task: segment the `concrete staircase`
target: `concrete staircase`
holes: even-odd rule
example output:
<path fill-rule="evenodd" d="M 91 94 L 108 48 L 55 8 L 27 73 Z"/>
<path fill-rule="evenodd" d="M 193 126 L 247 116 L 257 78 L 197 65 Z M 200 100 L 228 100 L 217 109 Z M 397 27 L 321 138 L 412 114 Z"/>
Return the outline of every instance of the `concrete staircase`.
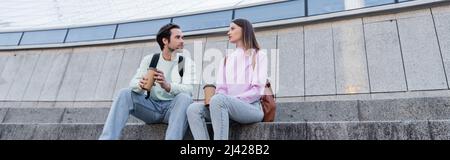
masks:
<path fill-rule="evenodd" d="M 412 140 L 421 139 L 445 140 L 450 139 L 450 97 L 430 97 L 428 98 L 417 98 L 370 100 L 319 101 L 313 102 L 278 102 L 276 122 L 270 123 L 259 123 L 247 125 L 231 124 L 230 139 L 243 140 L 364 140 Z M 23 108 L 3 106 L 0 110 L 0 139 L 39 139 L 62 140 L 92 140 L 97 139 L 101 132 L 110 108 L 77 107 L 37 108 Z M 122 139 L 157 139 L 164 139 L 165 130 L 167 126 L 163 124 L 146 124 L 131 116 L 123 132 Z M 193 139 L 189 130 L 184 139 Z"/>
<path fill-rule="evenodd" d="M 248 125 L 232 125 L 229 139 L 271 139 L 450 139 L 450 62 L 447 58 L 450 54 L 450 2 L 426 3 L 420 5 L 392 10 L 366 13 L 355 10 L 348 11 L 352 16 L 340 17 L 343 13 L 315 16 L 308 20 L 297 23 L 289 20 L 278 26 L 257 28 L 256 35 L 259 44 L 268 51 L 269 75 L 278 99 L 277 120 L 273 123 L 259 123 Z M 16 49 L 0 51 L 0 139 L 98 139 L 113 99 L 121 89 L 127 87 L 143 57 L 153 53 L 160 53 L 160 48 L 154 40 L 135 40 L 126 43 L 100 44 L 95 41 L 77 43 L 67 47 L 48 45 L 49 48 L 34 48 L 34 45 L 26 46 L 21 45 Z M 227 53 L 227 49 L 234 49 L 225 33 L 198 34 L 193 32 L 185 38 L 185 55 L 190 56 L 196 63 L 197 80 L 206 81 L 212 66 L 216 66 L 216 52 Z M 124 130 L 122 139 L 163 139 L 166 125 L 160 124 L 148 125 L 132 117 Z M 193 98 L 200 101 L 203 97 L 200 83 L 194 86 Z M 189 131 L 185 139 L 193 139 Z"/>

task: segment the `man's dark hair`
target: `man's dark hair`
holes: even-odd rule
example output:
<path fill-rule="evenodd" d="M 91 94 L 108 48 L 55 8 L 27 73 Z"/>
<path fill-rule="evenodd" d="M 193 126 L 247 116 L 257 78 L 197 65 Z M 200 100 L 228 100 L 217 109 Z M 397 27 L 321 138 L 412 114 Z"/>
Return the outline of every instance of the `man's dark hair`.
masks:
<path fill-rule="evenodd" d="M 159 44 L 161 50 L 163 50 L 164 47 L 163 38 L 169 39 L 167 40 L 170 42 L 171 33 L 171 29 L 175 28 L 180 29 L 180 27 L 176 24 L 172 23 L 168 23 L 170 24 L 167 24 L 160 28 L 160 30 L 158 31 L 156 39 L 158 44 Z"/>

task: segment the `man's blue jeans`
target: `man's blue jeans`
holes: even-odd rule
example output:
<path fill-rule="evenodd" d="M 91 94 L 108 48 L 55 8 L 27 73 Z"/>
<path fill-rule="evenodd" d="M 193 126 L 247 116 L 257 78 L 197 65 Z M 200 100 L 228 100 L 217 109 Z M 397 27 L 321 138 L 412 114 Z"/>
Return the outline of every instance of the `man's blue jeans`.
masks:
<path fill-rule="evenodd" d="M 125 126 L 130 114 L 142 120 L 147 124 L 158 123 L 164 123 L 168 124 L 165 136 L 165 140 L 182 140 L 187 129 L 188 125 L 186 113 L 187 107 L 193 102 L 192 97 L 187 94 L 183 93 L 178 94 L 173 100 L 167 101 L 161 101 L 150 99 L 145 99 L 145 94 L 138 93 L 134 92 L 130 89 L 122 89 L 114 101 L 109 113 L 101 135 L 98 139 L 103 140 L 116 140 L 120 138 L 121 132 Z"/>

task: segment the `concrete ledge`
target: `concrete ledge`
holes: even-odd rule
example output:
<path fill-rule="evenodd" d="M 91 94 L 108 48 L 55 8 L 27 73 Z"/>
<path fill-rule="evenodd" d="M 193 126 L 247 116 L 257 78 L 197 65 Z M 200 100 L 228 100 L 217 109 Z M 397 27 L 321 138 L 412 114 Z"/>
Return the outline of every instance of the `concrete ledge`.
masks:
<path fill-rule="evenodd" d="M 259 123 L 247 125 L 231 125 L 230 138 L 236 140 L 446 140 L 450 139 L 450 120 L 442 120 L 438 121 L 393 121 L 371 122 L 295 122 Z M 25 140 L 38 140 L 42 139 L 49 140 L 93 140 L 97 139 L 101 132 L 104 124 L 84 124 L 79 123 L 75 124 L 0 124 L 0 140 L 14 139 Z M 154 124 L 150 125 L 140 124 L 129 124 L 124 128 L 122 139 L 129 140 L 162 140 L 167 126 L 163 124 Z M 184 139 L 193 139 L 189 130 Z"/>
<path fill-rule="evenodd" d="M 450 118 L 450 97 L 426 97 L 424 98 L 390 99 L 380 100 L 360 100 L 340 101 L 306 102 L 299 102 L 277 103 L 277 110 L 276 121 L 283 122 L 322 121 L 394 121 L 417 120 L 444 120 Z"/>
<path fill-rule="evenodd" d="M 3 123 L 54 123 L 58 123 L 60 122 L 64 112 L 64 109 L 42 109 L 36 108 L 22 109 L 18 109 L 12 108 L 7 111 L 7 112 L 3 120 Z"/>
<path fill-rule="evenodd" d="M 450 97 L 429 97 L 427 98 L 393 99 L 389 100 L 357 100 L 335 101 L 299 102 L 287 102 L 277 103 L 277 107 L 276 122 L 310 122 L 333 121 L 398 121 L 421 120 L 445 120 L 450 118 Z M 0 108 L 0 123 L 104 123 L 109 112 L 109 108 Z M 133 116 L 130 116 L 129 123 L 144 123 Z"/>
<path fill-rule="evenodd" d="M 413 140 L 432 139 L 429 130 L 428 121 L 386 121 L 382 122 L 351 122 L 313 123 L 308 123 L 307 126 L 307 139 L 314 140 L 332 140 L 336 139 L 341 140 Z M 435 134 L 441 134 L 440 132 Z"/>
<path fill-rule="evenodd" d="M 109 112 L 109 108 L 4 108 L 0 110 L 0 120 L 3 119 L 2 123 L 105 123 L 106 119 Z M 128 121 L 130 123 L 144 123 L 138 119 L 131 115 Z M 4 117 L 2 119 L 2 112 Z"/>
<path fill-rule="evenodd" d="M 94 140 L 98 138 L 103 128 L 103 124 L 1 124 L 0 127 L 1 128 L 0 139 L 5 140 L 17 139 L 24 140 Z M 124 139 L 143 139 L 160 139 L 164 136 L 158 133 L 162 133 L 163 130 L 161 125 L 155 125 L 149 126 L 142 124 L 139 125 L 127 125 L 123 132 L 125 136 L 124 135 Z M 148 132 L 143 131 L 148 129 Z"/>

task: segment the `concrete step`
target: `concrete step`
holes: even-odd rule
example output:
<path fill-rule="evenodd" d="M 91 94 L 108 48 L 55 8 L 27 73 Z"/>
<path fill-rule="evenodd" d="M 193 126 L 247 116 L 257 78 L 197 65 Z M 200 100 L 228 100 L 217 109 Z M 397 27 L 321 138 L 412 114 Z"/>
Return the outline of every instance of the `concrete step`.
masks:
<path fill-rule="evenodd" d="M 276 123 L 259 123 L 248 125 L 233 124 L 230 134 L 230 139 L 244 140 L 255 139 L 269 140 L 274 139 L 305 139 L 309 140 L 344 139 L 450 139 L 450 97 L 434 97 L 430 98 L 420 98 L 377 100 L 318 101 L 314 102 L 288 102 L 278 103 Z M 0 139 L 88 139 L 97 139 L 100 134 L 110 108 L 87 107 L 79 108 L 70 107 L 66 108 L 32 108 L 5 107 L 0 109 Z M 163 139 L 167 125 L 162 124 L 153 124 L 149 125 L 131 116 L 123 132 L 123 139 Z M 184 139 L 192 139 L 189 131 Z M 208 125 L 210 130 L 212 126 Z"/>
<path fill-rule="evenodd" d="M 435 120 L 450 119 L 450 97 L 427 97 L 425 98 L 386 99 L 370 100 L 357 100 L 335 101 L 298 102 L 281 103 L 277 103 L 277 121 L 284 122 L 330 121 L 393 121 L 416 120 Z"/>
<path fill-rule="evenodd" d="M 0 108 L 0 119 L 2 123 L 103 123 L 105 122 L 110 109 L 108 108 Z M 127 123 L 144 123 L 138 119 L 131 115 Z"/>
<path fill-rule="evenodd" d="M 239 140 L 446 140 L 450 139 L 450 120 L 430 120 L 428 121 L 397 121 L 357 122 L 353 121 L 341 122 L 336 121 L 324 122 L 288 122 L 260 123 L 245 125 L 235 124 L 231 125 L 230 139 Z M 102 130 L 103 124 L 73 123 L 69 124 L 65 123 L 30 124 L 10 123 L 0 124 L 0 140 L 7 140 L 13 139 L 28 140 L 94 140 L 98 138 Z M 161 124 L 154 124 L 150 125 L 142 124 L 134 124 L 130 123 L 124 129 L 122 139 L 137 140 L 160 140 L 164 139 L 164 135 L 167 125 Z M 189 130 L 184 139 L 193 139 Z"/>
<path fill-rule="evenodd" d="M 277 103 L 277 107 L 276 122 L 282 122 L 337 121 L 399 121 L 422 120 L 444 120 L 450 118 L 450 97 L 435 97 L 431 98 L 418 98 L 400 99 L 378 100 L 357 100 L 335 101 L 299 102 L 287 102 Z M 3 123 L 104 123 L 109 112 L 109 108 L 92 108 L 88 107 L 78 108 L 20 108 L 14 107 L 12 108 L 0 108 L 0 122 Z M 143 122 L 130 115 L 129 123 L 141 123 Z"/>

